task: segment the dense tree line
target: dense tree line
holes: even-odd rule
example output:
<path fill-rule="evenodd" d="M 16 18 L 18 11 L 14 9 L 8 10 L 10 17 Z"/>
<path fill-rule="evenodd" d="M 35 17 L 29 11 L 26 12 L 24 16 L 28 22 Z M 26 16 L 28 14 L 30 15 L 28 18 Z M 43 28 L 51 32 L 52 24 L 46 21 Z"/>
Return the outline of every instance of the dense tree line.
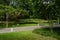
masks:
<path fill-rule="evenodd" d="M 52 18 L 52 19 L 57 19 L 58 15 L 60 15 L 60 11 L 59 10 L 60 10 L 60 5 L 59 4 L 60 4 L 60 1 L 59 0 L 50 0 L 50 3 L 49 4 L 43 4 L 43 0 L 2 0 L 0 1 L 0 4 L 2 4 L 0 5 L 0 12 L 2 12 L 0 13 L 1 14 L 1 13 L 4 14 L 5 13 L 6 14 L 6 10 L 8 8 L 8 15 L 10 13 L 11 15 L 9 15 L 9 19 L 14 19 L 13 17 L 11 17 L 12 14 L 14 14 L 13 16 L 20 19 L 20 18 L 39 18 L 39 19 L 51 19 Z M 16 13 L 16 15 L 14 13 Z M 19 16 L 18 16 L 19 13 Z M 3 7 L 1 8 L 1 7 Z M 12 12 L 12 11 L 14 11 Z M 1 5 L 2 5 L 2 6 Z M 21 11 L 22 10 L 22 11 Z M 0 18 L 1 18 L 1 17 Z"/>

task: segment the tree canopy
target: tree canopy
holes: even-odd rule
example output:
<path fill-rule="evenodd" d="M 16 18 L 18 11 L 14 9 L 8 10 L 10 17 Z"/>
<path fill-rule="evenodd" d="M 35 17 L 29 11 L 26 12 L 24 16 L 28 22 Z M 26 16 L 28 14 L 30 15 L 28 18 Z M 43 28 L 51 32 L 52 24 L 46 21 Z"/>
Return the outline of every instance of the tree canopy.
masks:
<path fill-rule="evenodd" d="M 20 14 L 20 13 L 21 11 L 19 10 L 23 10 L 23 12 L 21 14 L 25 14 L 23 16 L 23 17 L 21 15 L 20 19 L 21 18 L 25 18 L 24 17 L 26 18 L 28 17 L 29 18 L 34 18 L 45 19 L 49 19 L 49 16 L 53 18 L 53 19 L 57 19 L 57 16 L 60 15 L 60 4 L 59 6 L 60 2 L 59 0 L 49 0 L 49 4 L 43 4 L 43 0 L 1 0 L 0 3 L 1 4 L 0 7 L 0 11 L 1 13 L 0 14 L 4 12 L 2 11 L 7 11 L 3 9 L 8 9 L 9 10 L 9 14 L 10 12 L 12 16 L 12 13 L 14 14 L 15 11 L 16 12 L 18 10 L 19 13 L 18 14 Z M 15 16 L 17 17 L 16 14 Z M 1 6 L 2 4 L 2 8 Z M 14 11 L 13 13 L 12 11 Z M 4 7 L 4 5 L 5 5 L 5 6 Z M 19 15 L 19 16 L 20 16 L 20 15 Z"/>

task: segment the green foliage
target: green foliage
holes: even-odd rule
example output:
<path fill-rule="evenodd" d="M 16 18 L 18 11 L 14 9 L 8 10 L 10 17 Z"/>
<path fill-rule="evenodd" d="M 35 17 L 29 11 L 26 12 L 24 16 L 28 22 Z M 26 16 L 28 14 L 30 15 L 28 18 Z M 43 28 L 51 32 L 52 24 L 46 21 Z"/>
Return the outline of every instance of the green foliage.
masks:
<path fill-rule="evenodd" d="M 0 4 L 9 5 L 9 4 L 11 0 L 0 0 Z"/>
<path fill-rule="evenodd" d="M 16 7 L 13 8 L 16 8 L 16 9 L 21 10 L 22 9 L 24 11 L 25 9 L 26 13 L 28 13 L 29 15 L 25 17 L 25 18 L 29 16 L 29 17 L 31 17 L 31 18 L 41 18 L 41 19 L 48 19 L 49 16 L 53 16 L 53 19 L 56 19 L 57 18 L 57 15 L 60 15 L 60 11 L 59 11 L 60 10 L 59 3 L 60 3 L 60 1 L 59 0 L 52 0 L 50 1 L 50 4 L 48 4 L 46 5 L 46 4 L 43 4 L 43 1 L 42 0 L 13 0 L 14 2 L 16 2 Z M 5 2 L 4 0 L 1 0 L 1 3 L 4 4 L 6 3 L 6 5 L 9 4 L 10 2 L 12 2 L 11 0 L 6 0 Z M 9 8 L 13 10 L 12 8 Z M 23 13 L 24 15 L 26 14 Z M 12 5 L 10 7 L 12 6 L 13 7 Z M 4 2 L 4 3 L 3 2 Z M 28 12 L 29 12 L 29 13 Z M 22 18 L 22 17 L 21 17 Z"/>
<path fill-rule="evenodd" d="M 1 16 L 0 17 L 2 17 L 1 21 L 2 20 L 6 20 L 6 13 L 8 13 L 8 14 L 12 12 L 14 10 L 16 10 L 12 7 L 8 6 L 0 5 L 0 14 Z"/>
<path fill-rule="evenodd" d="M 54 29 L 53 27 L 53 32 L 52 34 L 49 28 L 46 28 L 36 29 L 32 32 L 34 33 L 45 36 L 53 37 L 57 39 L 58 40 L 60 40 L 60 28 L 59 27 L 55 27 Z"/>
<path fill-rule="evenodd" d="M 23 18 L 29 18 L 29 13 L 28 15 L 29 12 L 25 10 L 20 9 L 16 9 L 10 6 L 8 6 L 0 5 L 0 16 L 1 14 L 0 19 L 2 16 L 3 21 L 5 19 L 6 20 L 6 16 L 8 15 L 9 20 L 17 20 Z M 5 18 L 3 18 L 4 16 Z M 6 13 L 7 13 L 7 14 L 6 15 Z"/>
<path fill-rule="evenodd" d="M 56 5 L 60 7 L 60 0 L 55 0 Z"/>
<path fill-rule="evenodd" d="M 58 13 L 59 11 L 57 13 L 57 10 L 56 5 L 57 7 L 56 3 L 60 4 L 58 2 L 54 2 L 57 0 L 51 0 L 50 3 L 50 4 L 45 5 L 47 4 L 43 4 L 42 0 L 22 0 L 24 1 L 20 0 L 17 0 L 17 5 L 18 3 L 17 8 L 28 10 L 29 12 L 30 17 L 37 18 L 49 19 L 48 18 L 49 16 L 53 16 L 53 19 L 56 19 L 57 17 L 57 15 L 55 15 L 60 13 Z M 59 10 L 60 10 L 60 9 L 59 8 Z"/>

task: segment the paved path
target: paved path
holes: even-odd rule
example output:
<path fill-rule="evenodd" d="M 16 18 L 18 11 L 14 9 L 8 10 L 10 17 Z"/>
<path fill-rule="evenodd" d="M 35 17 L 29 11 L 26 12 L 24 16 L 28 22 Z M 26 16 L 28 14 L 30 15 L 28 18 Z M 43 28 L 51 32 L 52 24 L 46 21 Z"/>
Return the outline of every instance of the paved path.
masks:
<path fill-rule="evenodd" d="M 0 29 L 0 33 L 12 32 L 24 31 L 33 30 L 37 28 L 47 27 L 49 26 L 30 26 L 26 27 L 22 27 L 10 28 L 4 28 Z M 56 26 L 55 25 L 55 27 L 56 27 Z"/>
<path fill-rule="evenodd" d="M 23 31 L 33 30 L 37 28 L 40 28 L 40 26 L 31 26 L 27 27 L 22 27 L 10 28 L 4 28 L 0 29 L 0 33 L 12 32 Z"/>

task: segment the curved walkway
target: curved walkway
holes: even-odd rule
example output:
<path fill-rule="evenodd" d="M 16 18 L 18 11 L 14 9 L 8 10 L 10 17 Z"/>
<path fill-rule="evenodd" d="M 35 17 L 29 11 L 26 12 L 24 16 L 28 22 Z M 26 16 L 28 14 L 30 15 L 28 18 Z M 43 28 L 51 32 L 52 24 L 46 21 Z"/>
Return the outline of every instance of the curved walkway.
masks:
<path fill-rule="evenodd" d="M 4 28 L 0 29 L 0 33 L 12 32 L 24 31 L 33 30 L 38 28 L 49 27 L 47 26 L 29 26 L 25 27 L 21 27 L 11 28 Z M 55 25 L 54 27 L 56 27 Z M 59 25 L 59 27 L 60 27 L 60 26 Z"/>
<path fill-rule="evenodd" d="M 43 26 L 29 26 L 25 27 L 21 27 L 11 28 L 4 28 L 0 29 L 0 33 L 12 32 L 24 31 L 33 30 L 37 28 L 41 28 Z"/>

